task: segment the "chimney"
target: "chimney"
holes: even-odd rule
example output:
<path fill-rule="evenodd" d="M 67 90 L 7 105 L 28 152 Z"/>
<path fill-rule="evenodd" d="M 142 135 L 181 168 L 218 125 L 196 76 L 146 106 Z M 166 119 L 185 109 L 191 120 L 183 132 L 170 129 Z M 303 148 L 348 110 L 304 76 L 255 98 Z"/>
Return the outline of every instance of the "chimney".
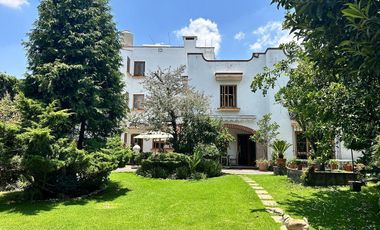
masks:
<path fill-rule="evenodd" d="M 134 46 L 133 45 L 133 34 L 130 32 L 126 30 L 120 33 L 120 40 L 122 47 L 122 48 L 126 48 Z"/>
<path fill-rule="evenodd" d="M 196 46 L 197 36 L 183 36 L 184 46 L 186 48 L 195 48 Z"/>

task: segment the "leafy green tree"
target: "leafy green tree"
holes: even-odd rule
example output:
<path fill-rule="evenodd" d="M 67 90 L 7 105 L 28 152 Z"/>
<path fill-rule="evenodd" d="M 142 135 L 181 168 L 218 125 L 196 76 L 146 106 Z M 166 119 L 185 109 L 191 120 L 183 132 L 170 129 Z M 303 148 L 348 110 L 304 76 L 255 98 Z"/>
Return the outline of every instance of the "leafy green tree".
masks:
<path fill-rule="evenodd" d="M 257 74 L 252 82 L 251 87 L 254 92 L 262 88 L 264 95 L 270 87 L 273 87 L 277 79 L 281 77 L 289 77 L 287 84 L 278 91 L 275 96 L 277 102 L 278 102 L 288 109 L 292 116 L 303 130 L 304 134 L 312 148 L 312 158 L 320 157 L 324 163 L 331 157 L 334 146 L 334 140 L 340 134 L 338 128 L 331 123 L 331 119 L 333 115 L 329 113 L 330 111 L 325 109 L 327 103 L 334 103 L 328 100 L 335 100 L 333 94 L 339 92 L 340 87 L 336 84 L 325 87 L 324 83 L 320 80 L 319 73 L 314 63 L 310 61 L 303 50 L 294 43 L 291 43 L 283 46 L 288 58 L 274 65 L 272 69 L 267 68 L 261 73 Z M 330 95 L 328 98 L 326 95 Z"/>
<path fill-rule="evenodd" d="M 227 150 L 230 142 L 234 141 L 234 138 L 223 125 L 221 120 L 214 119 L 209 116 L 205 115 L 201 115 L 199 116 L 194 116 L 190 119 L 186 119 L 182 127 L 180 135 L 180 152 L 187 153 L 193 153 L 195 147 L 201 144 L 215 144 L 221 154 L 227 154 Z"/>
<path fill-rule="evenodd" d="M 11 76 L 4 73 L 0 73 L 0 99 L 1 99 L 8 94 L 11 98 L 12 99 L 14 98 L 17 92 L 18 83 L 19 83 L 16 77 Z"/>
<path fill-rule="evenodd" d="M 284 24 L 285 28 L 289 29 L 302 39 L 305 55 L 317 75 L 314 79 L 321 83 L 320 88 L 319 98 L 323 99 L 323 106 L 318 108 L 326 114 L 331 114 L 328 123 L 340 129 L 345 143 L 349 148 L 359 150 L 368 149 L 374 142 L 375 138 L 380 131 L 380 107 L 376 106 L 380 100 L 379 88 L 380 82 L 380 66 L 379 62 L 380 56 L 379 15 L 380 2 L 371 0 L 353 1 L 343 1 L 337 0 L 320 2 L 311 0 L 273 0 L 272 3 L 276 3 L 287 10 Z"/>
<path fill-rule="evenodd" d="M 263 145 L 264 147 L 264 156 L 267 160 L 268 158 L 268 148 L 273 140 L 275 140 L 279 133 L 278 131 L 279 127 L 279 125 L 275 122 L 271 122 L 271 114 L 266 114 L 257 122 L 258 128 L 254 134 L 250 137 L 250 139 L 259 143 Z"/>
<path fill-rule="evenodd" d="M 121 57 L 119 52 L 121 47 L 115 24 L 111 15 L 108 0 L 64 0 L 60 1 L 50 0 L 42 0 L 38 8 L 39 16 L 29 36 L 29 40 L 25 43 L 28 51 L 28 65 L 29 73 L 26 78 L 24 89 L 26 96 L 48 103 L 56 101 L 61 109 L 68 109 L 74 113 L 70 117 L 71 125 L 68 130 L 62 128 L 62 132 L 73 137 L 77 138 L 77 145 L 80 149 L 84 147 L 86 138 L 98 138 L 103 140 L 116 130 L 125 112 L 125 99 L 122 92 L 123 88 L 122 75 L 119 70 L 121 63 Z"/>

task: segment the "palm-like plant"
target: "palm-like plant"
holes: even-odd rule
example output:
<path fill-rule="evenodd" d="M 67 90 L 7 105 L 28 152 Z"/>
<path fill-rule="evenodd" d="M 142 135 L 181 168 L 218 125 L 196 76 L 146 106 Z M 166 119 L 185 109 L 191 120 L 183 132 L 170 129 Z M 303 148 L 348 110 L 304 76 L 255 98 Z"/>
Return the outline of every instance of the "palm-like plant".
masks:
<path fill-rule="evenodd" d="M 195 173 L 196 169 L 196 168 L 200 163 L 202 160 L 203 155 L 201 151 L 195 151 L 193 155 L 187 157 L 187 159 L 186 159 L 190 169 L 191 173 Z"/>
<path fill-rule="evenodd" d="M 292 145 L 283 140 L 275 140 L 272 145 L 272 147 L 274 151 L 278 156 L 278 158 L 282 159 L 284 158 L 284 154 L 287 149 Z"/>

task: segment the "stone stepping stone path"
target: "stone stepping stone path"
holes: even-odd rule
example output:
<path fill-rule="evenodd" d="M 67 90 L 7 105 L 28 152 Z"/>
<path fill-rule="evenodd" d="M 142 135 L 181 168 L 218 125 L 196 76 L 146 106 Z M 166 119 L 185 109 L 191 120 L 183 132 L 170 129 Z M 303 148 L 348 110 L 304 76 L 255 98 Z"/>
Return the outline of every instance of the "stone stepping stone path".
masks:
<path fill-rule="evenodd" d="M 278 204 L 268 192 L 262 187 L 253 180 L 250 178 L 246 176 L 240 175 L 241 178 L 253 189 L 254 189 L 257 195 L 265 207 L 266 211 L 271 214 L 271 216 L 276 223 L 281 223 L 283 224 L 283 215 L 285 214 L 284 210 L 278 207 Z M 284 225 L 282 225 L 280 229 L 281 230 L 287 230 L 287 227 Z"/>
<path fill-rule="evenodd" d="M 266 190 L 250 178 L 246 176 L 240 176 L 245 182 L 249 184 L 252 189 L 254 189 L 259 198 L 265 207 L 266 211 L 271 214 L 274 221 L 278 223 L 282 223 L 282 216 L 284 212 L 281 208 L 277 207 L 278 205 L 276 201 L 275 202 L 273 198 L 271 195 L 270 196 Z"/>
<path fill-rule="evenodd" d="M 269 195 L 265 194 L 258 194 L 258 197 L 262 200 L 273 200 L 273 197 L 272 196 L 268 194 Z"/>
<path fill-rule="evenodd" d="M 264 195 L 268 194 L 268 192 L 264 190 L 255 190 L 256 194 L 259 195 Z"/>

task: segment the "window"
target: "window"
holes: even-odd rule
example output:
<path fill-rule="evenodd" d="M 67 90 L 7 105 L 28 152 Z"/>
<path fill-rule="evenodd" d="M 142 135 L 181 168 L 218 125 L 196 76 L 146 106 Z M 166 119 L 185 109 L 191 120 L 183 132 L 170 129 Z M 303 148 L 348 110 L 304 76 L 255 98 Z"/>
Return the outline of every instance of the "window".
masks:
<path fill-rule="evenodd" d="M 152 149 L 163 150 L 164 150 L 165 144 L 166 144 L 165 141 L 159 141 L 153 140 L 153 142 Z"/>
<path fill-rule="evenodd" d="M 306 137 L 302 131 L 297 131 L 295 132 L 296 140 L 296 154 L 297 158 L 302 159 L 307 159 L 308 154 L 309 152 L 310 146 L 306 138 Z"/>
<path fill-rule="evenodd" d="M 237 106 L 236 93 L 237 95 L 237 86 L 235 85 L 221 85 L 220 88 L 220 108 L 236 108 Z"/>
<path fill-rule="evenodd" d="M 129 57 L 127 57 L 127 73 L 130 74 L 131 73 L 130 70 L 130 63 L 131 61 Z"/>
<path fill-rule="evenodd" d="M 133 97 L 133 109 L 136 110 L 143 110 L 144 96 L 143 94 L 134 94 Z"/>
<path fill-rule="evenodd" d="M 134 61 L 134 76 L 135 76 L 139 77 L 144 76 L 145 72 L 145 62 L 140 61 L 136 61 L 135 63 Z"/>

